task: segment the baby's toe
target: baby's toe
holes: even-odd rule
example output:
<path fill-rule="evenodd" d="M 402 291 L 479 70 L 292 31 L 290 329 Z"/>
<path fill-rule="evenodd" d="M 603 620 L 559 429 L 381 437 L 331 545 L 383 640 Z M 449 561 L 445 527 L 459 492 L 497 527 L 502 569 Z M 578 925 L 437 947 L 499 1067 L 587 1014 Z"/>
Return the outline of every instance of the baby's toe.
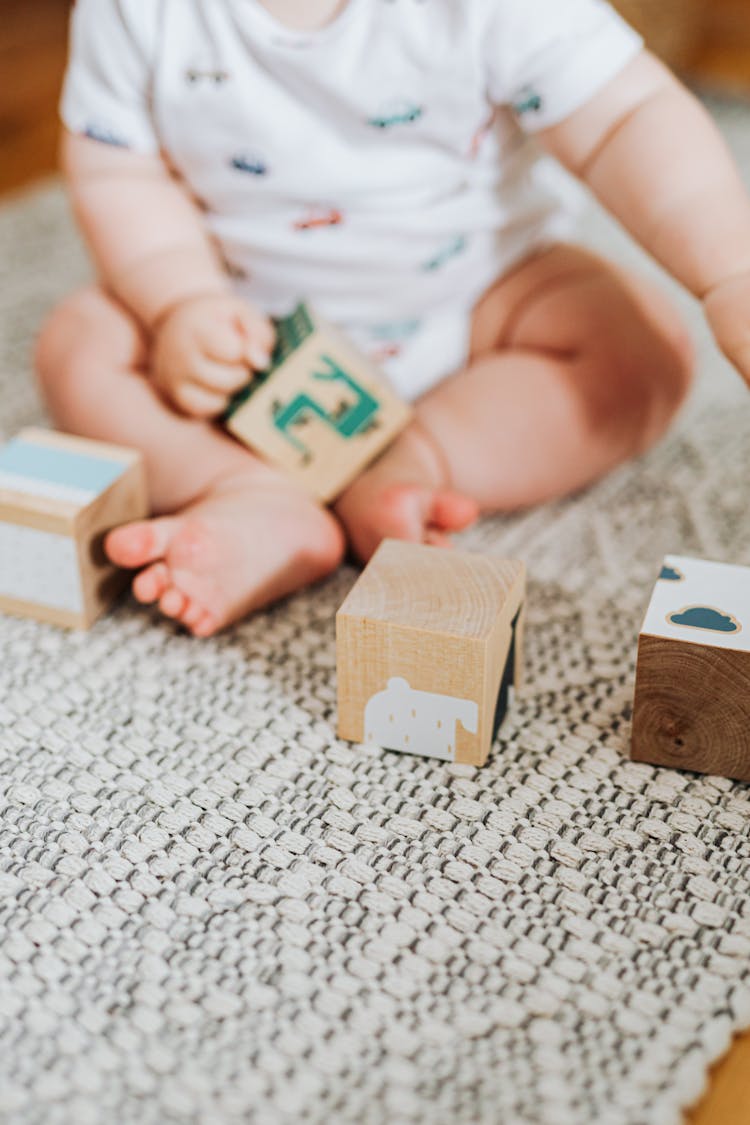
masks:
<path fill-rule="evenodd" d="M 157 563 L 141 571 L 134 579 L 132 585 L 133 593 L 137 600 L 146 604 L 156 602 L 168 588 L 170 581 L 170 575 L 167 566 L 163 563 Z"/>
<path fill-rule="evenodd" d="M 130 568 L 140 567 L 164 557 L 178 525 L 178 521 L 173 516 L 144 521 L 139 521 L 116 528 L 107 535 L 104 545 L 105 552 L 111 561 L 119 566 Z"/>
<path fill-rule="evenodd" d="M 453 491 L 435 492 L 430 498 L 429 522 L 442 530 L 461 530 L 467 527 L 478 519 L 480 512 L 479 506 L 475 500 L 461 493 Z"/>
<path fill-rule="evenodd" d="M 213 615 L 209 611 L 204 611 L 193 626 L 191 628 L 193 635 L 197 637 L 209 637 L 217 631 L 218 625 Z"/>
<path fill-rule="evenodd" d="M 192 629 L 205 614 L 206 612 L 202 606 L 194 601 L 188 599 L 184 608 L 180 616 L 180 622 L 188 628 Z"/>
<path fill-rule="evenodd" d="M 183 612 L 187 603 L 187 599 L 185 595 L 175 587 L 169 587 L 162 595 L 159 600 L 159 610 L 166 616 L 173 618 L 178 618 Z"/>
<path fill-rule="evenodd" d="M 424 541 L 426 544 L 446 549 L 452 548 L 453 544 L 452 540 L 446 533 L 433 528 L 427 528 L 424 537 Z"/>

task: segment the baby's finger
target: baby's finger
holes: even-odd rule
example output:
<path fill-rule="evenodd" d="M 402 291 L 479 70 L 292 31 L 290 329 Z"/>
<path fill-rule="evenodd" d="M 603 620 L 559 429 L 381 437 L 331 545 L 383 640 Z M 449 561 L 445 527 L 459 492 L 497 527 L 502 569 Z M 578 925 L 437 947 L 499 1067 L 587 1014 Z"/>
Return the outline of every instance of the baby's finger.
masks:
<path fill-rule="evenodd" d="M 276 333 L 272 322 L 253 308 L 249 307 L 239 312 L 236 319 L 237 324 L 245 341 L 245 356 L 256 370 L 263 370 L 269 366 L 276 338 Z"/>
<path fill-rule="evenodd" d="M 247 363 L 239 363 L 233 364 L 216 362 L 206 357 L 199 357 L 193 362 L 190 377 L 191 381 L 210 391 L 218 392 L 227 396 L 242 388 L 252 379 L 253 375 Z"/>
<path fill-rule="evenodd" d="M 215 417 L 223 413 L 227 405 L 227 396 L 219 392 L 212 391 L 196 383 L 187 381 L 179 384 L 174 390 L 173 399 L 178 408 L 184 413 L 190 416 L 204 418 L 210 418 Z"/>
<path fill-rule="evenodd" d="M 226 315 L 214 315 L 196 327 L 196 341 L 202 353 L 210 359 L 223 364 L 238 364 L 246 359 L 246 337 L 241 325 L 237 323 L 234 314 Z"/>

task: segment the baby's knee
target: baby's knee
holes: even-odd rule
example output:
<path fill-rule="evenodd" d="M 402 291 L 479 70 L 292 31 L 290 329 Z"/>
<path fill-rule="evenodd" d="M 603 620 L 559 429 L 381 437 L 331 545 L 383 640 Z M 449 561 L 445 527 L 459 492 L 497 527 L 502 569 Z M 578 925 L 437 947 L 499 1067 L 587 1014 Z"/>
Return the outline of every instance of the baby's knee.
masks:
<path fill-rule="evenodd" d="M 642 454 L 665 434 L 691 388 L 694 368 L 694 351 L 692 341 L 678 313 L 657 293 L 648 316 L 640 310 L 606 337 L 599 335 L 587 358 L 584 353 L 580 367 L 589 393 L 585 396 L 589 426 L 625 457 Z"/>
<path fill-rule="evenodd" d="M 668 321 L 663 327 L 663 337 L 666 354 L 663 376 L 666 394 L 675 408 L 681 405 L 691 388 L 695 369 L 695 347 L 690 334 L 682 319 L 676 311 L 672 311 Z"/>
<path fill-rule="evenodd" d="M 44 322 L 37 338 L 34 357 L 35 370 L 43 391 L 47 391 L 63 382 L 67 382 L 90 350 L 89 338 L 87 327 L 95 316 L 95 297 L 89 289 L 71 295 L 55 306 Z"/>
<path fill-rule="evenodd" d="M 41 392 L 49 404 L 60 396 L 69 397 L 88 385 L 106 366 L 110 367 L 135 360 L 140 345 L 137 330 L 124 311 L 116 308 L 102 292 L 94 287 L 72 294 L 57 305 L 48 316 L 38 335 L 35 348 L 34 365 Z"/>
<path fill-rule="evenodd" d="M 91 295 L 89 290 L 73 294 L 55 306 L 43 324 L 37 338 L 34 357 L 35 372 L 43 395 L 48 402 L 59 394 L 70 390 L 70 385 L 78 379 L 78 371 L 89 347 L 86 326 L 91 313 Z"/>
<path fill-rule="evenodd" d="M 608 416 L 608 422 L 631 455 L 643 452 L 664 434 L 689 392 L 692 382 L 694 366 L 694 351 L 691 338 L 676 309 L 660 290 L 643 287 L 635 304 L 629 296 L 622 317 L 610 327 L 609 333 L 597 335 L 592 354 L 597 354 L 602 407 Z"/>
<path fill-rule="evenodd" d="M 661 325 L 661 333 L 654 350 L 653 359 L 646 372 L 646 395 L 648 404 L 639 449 L 645 450 L 661 437 L 666 431 L 691 390 L 695 368 L 695 348 L 689 332 L 676 312 L 670 310 L 670 314 Z"/>

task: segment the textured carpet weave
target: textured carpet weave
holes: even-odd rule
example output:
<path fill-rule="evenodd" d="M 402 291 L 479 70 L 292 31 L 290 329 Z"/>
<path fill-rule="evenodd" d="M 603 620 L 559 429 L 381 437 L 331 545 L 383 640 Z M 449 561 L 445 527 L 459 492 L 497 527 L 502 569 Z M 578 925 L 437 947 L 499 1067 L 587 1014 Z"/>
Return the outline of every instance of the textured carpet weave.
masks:
<path fill-rule="evenodd" d="M 695 307 L 686 307 L 700 339 L 701 383 L 673 435 L 652 454 L 570 501 L 483 525 L 464 538 L 465 547 L 524 557 L 531 573 L 526 683 L 483 770 L 348 745 L 335 738 L 334 613 L 356 576 L 352 569 L 211 641 L 194 641 L 128 599 L 85 636 L 0 617 L 0 1120 L 16 1125 L 284 1122 L 464 1125 L 676 1125 L 734 1030 L 750 1024 L 750 801 L 746 785 L 627 762 L 635 638 L 661 557 L 669 551 L 750 564 L 748 395 L 708 345 Z M 0 423 L 4 436 L 43 416 L 28 371 L 30 342 L 46 307 L 86 274 L 56 183 L 0 211 Z M 747 113 L 724 109 L 722 121 L 746 168 L 750 168 Z M 590 236 L 625 261 L 634 259 L 619 233 L 593 214 Z"/>

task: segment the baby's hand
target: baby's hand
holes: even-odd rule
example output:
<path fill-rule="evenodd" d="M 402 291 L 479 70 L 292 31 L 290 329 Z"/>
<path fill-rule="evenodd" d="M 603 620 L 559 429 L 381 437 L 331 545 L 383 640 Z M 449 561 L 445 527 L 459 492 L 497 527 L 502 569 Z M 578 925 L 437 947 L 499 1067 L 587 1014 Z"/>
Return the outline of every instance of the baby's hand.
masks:
<path fill-rule="evenodd" d="M 738 370 L 746 382 L 750 386 L 750 271 L 730 278 L 719 284 L 709 291 L 704 300 L 705 312 L 717 342 L 726 356 Z"/>
<path fill-rule="evenodd" d="M 254 370 L 261 370 L 268 366 L 275 336 L 271 322 L 250 303 L 233 295 L 220 295 L 195 297 L 180 304 L 167 315 L 156 330 L 152 348 L 152 375 L 154 383 L 164 396 L 185 414 L 206 418 L 218 416 L 224 411 L 231 396 L 248 382 Z"/>

